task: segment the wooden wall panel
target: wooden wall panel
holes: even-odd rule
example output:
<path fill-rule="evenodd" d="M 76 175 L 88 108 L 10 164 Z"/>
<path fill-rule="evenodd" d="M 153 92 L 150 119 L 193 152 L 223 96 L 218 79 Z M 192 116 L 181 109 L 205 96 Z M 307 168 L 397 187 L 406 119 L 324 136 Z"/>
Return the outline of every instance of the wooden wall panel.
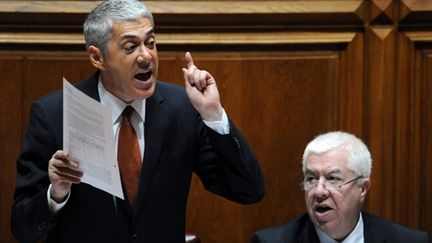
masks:
<path fill-rule="evenodd" d="M 340 53 L 341 57 L 341 61 L 338 67 L 340 76 L 338 78 L 340 83 L 339 92 L 339 98 L 340 106 L 338 107 L 340 115 L 340 123 L 338 129 L 350 132 L 361 138 L 364 137 L 363 130 L 364 102 L 364 59 L 364 34 L 360 33 L 356 33 L 350 41 L 346 43 L 346 49 L 342 49 Z"/>
<path fill-rule="evenodd" d="M 431 183 L 429 176 L 431 169 L 432 162 L 430 154 L 430 130 L 432 125 L 430 117 L 431 78 L 430 73 L 431 66 L 430 55 L 432 48 L 432 5 L 430 1 L 412 0 L 402 0 L 400 6 L 398 45 L 398 60 L 396 84 L 397 83 L 396 119 L 395 133 L 396 137 L 395 146 L 395 193 L 397 197 L 395 201 L 394 220 L 403 224 L 427 230 L 432 236 L 432 216 L 428 205 L 432 204 L 430 187 Z"/>
<path fill-rule="evenodd" d="M 10 210 L 12 203 L 12 197 L 15 185 L 15 166 L 14 159 L 19 149 L 21 141 L 21 112 L 20 108 L 22 103 L 22 85 L 21 81 L 23 77 L 22 70 L 23 62 L 22 58 L 3 54 L 0 54 L 0 115 L 0 186 L 1 190 L 0 197 L 0 242 L 13 242 L 9 232 L 9 224 Z"/>
<path fill-rule="evenodd" d="M 372 179 L 372 188 L 369 192 L 367 206 L 370 211 L 377 213 L 384 217 L 390 218 L 393 216 L 394 204 L 396 198 L 394 194 L 388 193 L 393 191 L 394 184 L 388 182 L 388 180 L 394 180 L 394 165 L 388 161 L 393 161 L 393 153 L 394 147 L 391 146 L 394 140 L 393 132 L 394 130 L 394 115 L 395 85 L 393 81 L 395 76 L 394 70 L 396 57 L 394 52 L 395 44 L 395 29 L 391 26 L 372 26 L 367 31 L 368 40 L 367 59 L 368 64 L 365 75 L 367 77 L 365 85 L 366 90 L 365 95 L 366 99 L 365 108 L 367 115 L 365 116 L 366 128 L 364 140 L 369 146 L 373 160 Z"/>
<path fill-rule="evenodd" d="M 420 133 L 421 138 L 420 142 L 421 154 L 420 172 L 419 176 L 421 179 L 419 191 L 421 197 L 419 203 L 420 218 L 419 227 L 427 229 L 432 233 L 432 212 L 429 207 L 432 203 L 432 180 L 430 174 L 432 171 L 432 139 L 430 135 L 431 134 L 432 114 L 432 48 L 430 48 L 422 53 L 423 66 L 422 66 L 424 75 L 422 79 L 422 100 L 421 113 L 422 113 Z M 432 38 L 432 32 L 430 36 Z"/>
<path fill-rule="evenodd" d="M 430 196 L 422 190 L 430 188 L 430 180 L 426 174 L 430 172 L 430 167 L 432 163 L 430 159 L 430 146 L 429 130 L 431 129 L 430 110 L 430 101 L 429 97 L 432 95 L 430 87 L 430 74 L 428 70 L 432 67 L 430 60 L 430 53 L 432 49 L 432 32 L 427 33 L 423 32 L 405 32 L 399 34 L 399 42 L 400 54 L 397 84 L 398 85 L 396 106 L 397 112 L 395 162 L 395 193 L 398 200 L 395 201 L 394 220 L 411 226 L 428 230 L 431 233 L 432 218 L 428 206 L 432 202 Z"/>

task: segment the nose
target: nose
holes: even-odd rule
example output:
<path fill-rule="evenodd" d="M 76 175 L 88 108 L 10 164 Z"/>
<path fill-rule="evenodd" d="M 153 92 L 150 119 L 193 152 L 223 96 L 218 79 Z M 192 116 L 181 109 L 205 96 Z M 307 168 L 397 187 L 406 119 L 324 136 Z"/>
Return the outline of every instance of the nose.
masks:
<path fill-rule="evenodd" d="M 323 180 L 320 180 L 316 186 L 315 191 L 316 196 L 318 200 L 322 200 L 325 199 L 329 196 L 329 192 L 328 187 L 327 189 Z"/>
<path fill-rule="evenodd" d="M 140 65 L 142 63 L 149 62 L 152 58 L 152 56 L 149 49 L 144 45 L 146 44 L 142 44 L 140 47 L 140 49 L 139 53 L 137 57 L 137 61 Z"/>

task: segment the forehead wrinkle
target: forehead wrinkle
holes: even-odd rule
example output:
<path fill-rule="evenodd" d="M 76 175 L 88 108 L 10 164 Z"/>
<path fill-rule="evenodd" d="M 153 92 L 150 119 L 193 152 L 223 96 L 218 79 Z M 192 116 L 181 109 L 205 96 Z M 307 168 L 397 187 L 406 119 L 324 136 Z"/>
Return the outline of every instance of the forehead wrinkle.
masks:
<path fill-rule="evenodd" d="M 339 168 L 335 168 L 328 170 L 326 168 L 321 170 L 324 171 L 325 174 L 343 174 L 343 171 Z M 319 171 L 316 170 L 313 170 L 309 168 L 307 168 L 305 172 L 305 174 L 315 174 Z"/>
<path fill-rule="evenodd" d="M 120 42 L 128 41 L 131 40 L 138 39 L 140 38 L 136 35 L 131 34 L 127 34 L 122 36 L 121 36 L 119 40 L 120 40 Z"/>
<path fill-rule="evenodd" d="M 139 38 L 140 37 L 136 34 L 131 34 L 127 33 L 125 34 L 120 36 L 120 40 L 129 39 Z M 148 30 L 144 35 L 144 36 L 148 36 L 153 34 L 154 33 L 154 29 L 152 28 Z"/>

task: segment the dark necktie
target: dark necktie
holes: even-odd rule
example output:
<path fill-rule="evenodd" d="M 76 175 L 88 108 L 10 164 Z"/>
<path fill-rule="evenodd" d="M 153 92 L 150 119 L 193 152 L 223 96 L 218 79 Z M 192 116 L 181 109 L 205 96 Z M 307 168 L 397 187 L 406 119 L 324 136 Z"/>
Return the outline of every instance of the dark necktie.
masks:
<path fill-rule="evenodd" d="M 127 106 L 122 114 L 122 120 L 120 126 L 119 136 L 118 143 L 118 150 L 117 154 L 120 170 L 125 188 L 127 193 L 127 197 L 132 207 L 134 207 L 136 202 L 138 191 L 142 165 L 138 140 L 135 132 L 130 120 L 134 110 L 132 106 Z"/>

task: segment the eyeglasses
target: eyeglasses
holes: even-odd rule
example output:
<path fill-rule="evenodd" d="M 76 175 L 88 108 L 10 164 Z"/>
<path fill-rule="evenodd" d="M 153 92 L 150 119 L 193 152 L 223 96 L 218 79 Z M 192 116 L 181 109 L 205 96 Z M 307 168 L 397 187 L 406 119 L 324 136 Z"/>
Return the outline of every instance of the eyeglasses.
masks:
<path fill-rule="evenodd" d="M 358 180 L 359 179 L 363 178 L 363 176 L 359 176 L 355 178 L 344 183 L 341 179 L 337 179 L 325 180 L 322 184 L 325 188 L 329 190 L 331 189 L 340 190 L 343 186 Z M 310 178 L 312 179 L 305 178 L 303 182 L 298 183 L 300 189 L 305 191 L 309 191 L 318 186 L 319 182 L 320 181 L 315 178 Z"/>

